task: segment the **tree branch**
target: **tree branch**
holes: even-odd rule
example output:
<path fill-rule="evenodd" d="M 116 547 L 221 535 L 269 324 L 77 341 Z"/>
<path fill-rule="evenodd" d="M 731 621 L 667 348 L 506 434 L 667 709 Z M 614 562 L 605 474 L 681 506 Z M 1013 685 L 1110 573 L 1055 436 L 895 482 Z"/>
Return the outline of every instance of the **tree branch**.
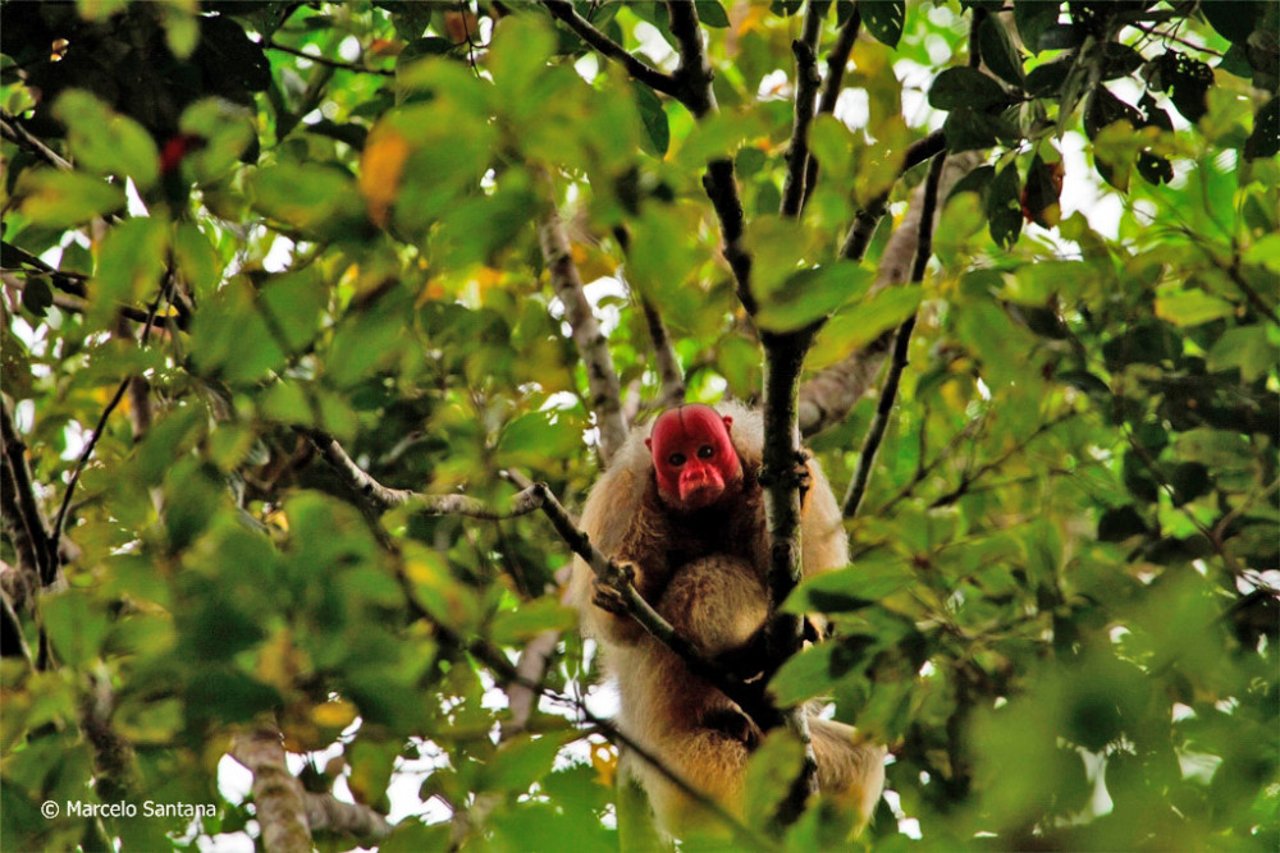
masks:
<path fill-rule="evenodd" d="M 59 287 L 59 292 L 52 293 L 52 305 L 70 313 L 85 314 L 89 308 L 88 300 L 72 294 L 63 287 Z M 9 270 L 0 271 L 4 284 L 24 292 L 30 282 L 19 276 L 32 275 L 23 269 L 18 275 Z M 116 308 L 121 316 L 136 322 L 147 322 L 148 312 L 132 306 L 121 305 Z M 157 316 L 151 319 L 154 327 L 167 328 L 172 320 L 176 327 L 185 331 L 188 324 L 181 316 Z M 54 276 L 46 273 L 38 273 L 34 275 L 45 275 Z"/>
<path fill-rule="evenodd" d="M 78 458 L 65 491 L 60 508 L 51 529 L 49 546 L 55 568 L 59 561 L 57 551 L 76 486 L 104 431 L 107 421 L 124 396 L 130 385 L 133 377 L 126 377 L 120 384 L 111 399 L 103 410 L 95 427 Z M 139 337 L 139 346 L 145 346 L 150 336 L 160 306 L 172 288 L 174 272 L 171 258 L 164 282 L 149 309 Z M 46 586 L 54 581 L 54 575 L 49 575 L 44 579 Z"/>
<path fill-rule="evenodd" d="M 308 853 L 313 849 L 307 806 L 301 784 L 288 769 L 280 732 L 274 724 L 262 721 L 249 730 L 233 736 L 230 755 L 253 774 L 252 791 L 264 849 L 276 853 Z"/>
<path fill-rule="evenodd" d="M 842 87 L 843 78 L 850 55 L 859 33 L 861 25 L 861 11 L 856 5 L 853 12 L 841 27 L 836 42 L 831 49 L 826 60 L 827 70 L 819 100 L 817 111 L 819 115 L 834 113 Z M 819 164 L 815 158 L 809 156 L 804 183 L 804 195 L 801 205 L 802 210 L 816 186 Z"/>
<path fill-rule="evenodd" d="M 0 135 L 12 142 L 31 151 L 39 156 L 47 162 L 60 169 L 69 170 L 73 168 L 72 164 L 23 127 L 17 117 L 5 111 L 0 110 Z"/>
<path fill-rule="evenodd" d="M 311 54 L 299 49 L 271 40 L 264 40 L 257 42 L 261 48 L 280 51 L 334 69 L 391 77 L 395 77 L 395 69 L 372 68 L 357 64 L 333 59 L 320 55 Z"/>
<path fill-rule="evenodd" d="M 552 212 L 540 230 L 540 245 L 553 288 L 563 304 L 574 342 L 586 369 L 591 406 L 599 431 L 599 448 L 602 464 L 606 467 L 625 440 L 628 432 L 622 412 L 620 384 L 606 340 L 585 296 L 579 272 L 572 259 L 568 238 L 558 214 Z"/>
<path fill-rule="evenodd" d="M 542 0 L 542 4 L 552 16 L 566 25 L 586 43 L 602 55 L 621 64 L 631 77 L 657 91 L 676 98 L 678 89 L 676 78 L 649 65 L 628 51 L 577 13 L 570 0 Z"/>
<path fill-rule="evenodd" d="M 657 403 L 663 408 L 675 406 L 684 401 L 686 388 L 680 365 L 664 323 L 656 308 L 648 298 L 642 295 L 640 301 L 653 347 L 657 372 L 661 380 L 661 387 Z"/>
<path fill-rule="evenodd" d="M 0 395 L 0 436 L 4 441 L 3 480 L 0 484 L 0 494 L 2 498 L 4 528 L 9 532 L 19 559 L 19 568 L 36 581 L 35 586 L 47 586 L 56 581 L 59 561 L 56 549 L 49 543 L 58 541 L 52 537 L 35 495 L 33 482 L 26 458 L 26 446 L 17 430 L 8 400 Z M 25 609 L 30 602 L 25 598 L 14 602 L 19 609 Z"/>
<path fill-rule="evenodd" d="M 810 0 L 805 16 L 802 37 L 792 42 L 792 49 L 796 63 L 796 77 L 792 134 L 786 155 L 787 168 L 780 206 L 780 215 L 790 218 L 798 217 L 807 194 L 807 181 L 809 160 L 808 131 L 815 113 L 815 101 L 820 83 L 815 54 L 821 30 L 822 21 L 831 6 L 831 0 Z"/>
<path fill-rule="evenodd" d="M 390 835 L 394 827 L 385 816 L 366 805 L 339 801 L 332 793 L 319 793 L 304 791 L 303 796 L 306 818 L 312 833 L 327 832 L 360 840 L 379 841 Z"/>
<path fill-rule="evenodd" d="M 843 504 L 845 518 L 855 517 L 865 495 L 871 470 L 883 439 L 893 408 L 901 375 L 907 364 L 910 339 L 916 322 L 915 313 L 899 327 L 894 341 L 893 356 L 873 421 L 864 441 L 856 470 Z M 915 259 L 910 280 L 915 284 L 921 281 L 932 253 L 932 234 L 940 181 L 946 157 L 945 153 L 938 153 L 931 165 L 926 182 Z"/>

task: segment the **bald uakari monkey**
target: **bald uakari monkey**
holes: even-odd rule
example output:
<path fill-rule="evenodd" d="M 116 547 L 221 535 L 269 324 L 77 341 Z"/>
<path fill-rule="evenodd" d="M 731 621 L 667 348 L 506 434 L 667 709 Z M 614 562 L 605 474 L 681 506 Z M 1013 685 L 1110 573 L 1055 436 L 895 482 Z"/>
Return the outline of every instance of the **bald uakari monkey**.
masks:
<path fill-rule="evenodd" d="M 764 438 L 761 414 L 731 403 L 723 406 L 686 405 L 664 411 L 651 425 L 634 430 L 590 492 L 581 523 L 596 548 L 630 572 L 639 594 L 707 657 L 728 657 L 752 648 L 770 612 L 768 535 L 760 477 Z M 753 721 L 727 696 L 691 672 L 682 660 L 632 618 L 613 589 L 598 583 L 587 563 L 577 560 L 570 593 L 580 612 L 584 633 L 596 639 L 620 693 L 619 727 L 695 788 L 707 794 L 734 813 L 741 814 L 746 763 L 761 734 Z M 866 742 L 846 724 L 812 717 L 809 721 L 821 790 L 848 805 L 858 826 L 865 825 L 883 790 L 885 748 Z M 838 503 L 816 460 L 809 460 L 802 509 L 802 569 L 805 577 L 847 565 L 848 547 Z M 676 836 L 708 822 L 705 810 L 647 762 L 631 761 L 630 770 L 647 791 L 660 827 Z"/>

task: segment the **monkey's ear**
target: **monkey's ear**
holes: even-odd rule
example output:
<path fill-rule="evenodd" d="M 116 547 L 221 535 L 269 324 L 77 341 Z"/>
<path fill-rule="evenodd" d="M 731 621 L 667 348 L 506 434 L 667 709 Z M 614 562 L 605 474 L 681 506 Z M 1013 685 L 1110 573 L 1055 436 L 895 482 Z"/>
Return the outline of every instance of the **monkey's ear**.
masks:
<path fill-rule="evenodd" d="M 645 444 L 647 449 L 652 450 L 652 438 L 645 438 Z"/>
<path fill-rule="evenodd" d="M 730 431 L 733 421 L 733 417 L 725 415 L 727 416 L 722 416 L 726 431 Z"/>

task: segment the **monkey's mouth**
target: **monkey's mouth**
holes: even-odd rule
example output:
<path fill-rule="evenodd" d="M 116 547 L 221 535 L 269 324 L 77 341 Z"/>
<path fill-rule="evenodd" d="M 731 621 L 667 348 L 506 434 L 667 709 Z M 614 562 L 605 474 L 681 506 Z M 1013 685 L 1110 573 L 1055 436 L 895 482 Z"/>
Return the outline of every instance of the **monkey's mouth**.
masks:
<path fill-rule="evenodd" d="M 681 484 L 680 488 L 681 504 L 688 509 L 699 509 L 704 508 L 716 502 L 724 492 L 724 484 L 713 477 Z"/>

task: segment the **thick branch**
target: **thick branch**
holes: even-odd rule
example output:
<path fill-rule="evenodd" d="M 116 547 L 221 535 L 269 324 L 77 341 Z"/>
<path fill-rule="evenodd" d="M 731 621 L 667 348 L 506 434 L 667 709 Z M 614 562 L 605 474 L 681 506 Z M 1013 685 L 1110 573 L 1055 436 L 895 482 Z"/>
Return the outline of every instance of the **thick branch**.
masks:
<path fill-rule="evenodd" d="M 601 460 L 606 467 L 627 436 L 627 427 L 622 412 L 620 384 L 606 340 L 586 298 L 579 272 L 572 259 L 568 239 L 559 216 L 553 212 L 540 230 L 540 244 L 553 288 L 564 306 L 566 320 L 570 326 L 574 342 L 586 369 L 590 398 L 590 408 L 594 412 L 600 436 L 599 445 Z"/>
<path fill-rule="evenodd" d="M 892 412 L 901 376 L 907 364 L 910 340 L 916 321 L 914 313 L 898 330 L 894 343 L 893 356 L 873 421 L 864 441 L 856 470 L 843 504 L 845 518 L 855 517 L 865 495 L 871 470 L 880 447 Z M 926 180 L 915 259 L 910 280 L 914 283 L 921 282 L 931 255 L 934 218 L 937 204 L 939 185 L 946 157 L 943 152 L 935 156 Z"/>
<path fill-rule="evenodd" d="M 649 65 L 628 51 L 576 12 L 569 0 L 542 0 L 542 4 L 552 16 L 565 24 L 586 43 L 602 55 L 621 64 L 634 79 L 659 92 L 673 97 L 677 96 L 677 83 L 675 78 Z"/>
<path fill-rule="evenodd" d="M 806 182 L 809 160 L 808 133 L 815 111 L 815 101 L 820 83 L 815 54 L 823 20 L 830 6 L 830 0 L 810 0 L 806 12 L 802 37 L 791 43 L 796 62 L 796 78 L 792 134 L 786 155 L 787 169 L 779 212 L 785 217 L 794 218 L 801 212 L 806 194 Z"/>
<path fill-rule="evenodd" d="M 264 849 L 273 853 L 311 853 L 312 843 L 307 806 L 301 784 L 287 768 L 286 757 L 279 731 L 273 726 L 264 723 L 233 737 L 230 754 L 253 774 L 252 791 Z"/>
<path fill-rule="evenodd" d="M 393 827 L 385 816 L 366 805 L 339 801 L 332 793 L 303 792 L 306 818 L 312 833 L 326 832 L 361 840 L 378 841 L 390 835 Z"/>

